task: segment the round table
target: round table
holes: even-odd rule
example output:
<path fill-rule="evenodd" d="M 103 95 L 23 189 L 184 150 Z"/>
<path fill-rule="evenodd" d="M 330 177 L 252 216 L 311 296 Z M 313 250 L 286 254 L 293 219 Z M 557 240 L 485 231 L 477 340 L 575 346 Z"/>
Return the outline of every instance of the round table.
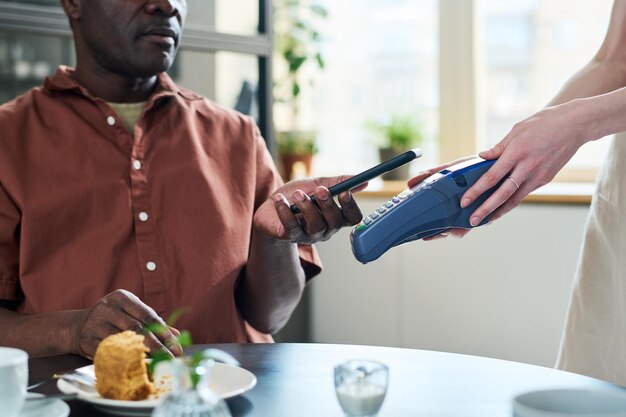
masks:
<path fill-rule="evenodd" d="M 409 349 L 367 346 L 318 344 L 216 344 L 192 347 L 190 351 L 211 347 L 226 350 L 241 362 L 241 366 L 253 372 L 258 378 L 257 385 L 249 392 L 227 401 L 234 417 L 321 417 L 344 416 L 334 393 L 333 368 L 336 364 L 352 359 L 372 359 L 388 364 L 390 374 L 387 395 L 378 417 L 416 416 L 441 417 L 512 417 L 511 399 L 517 394 L 532 390 L 556 388 L 587 388 L 623 392 L 623 388 L 596 379 L 543 367 L 501 360 L 466 355 Z M 53 373 L 86 365 L 88 361 L 81 357 L 67 355 L 29 360 L 30 384 L 50 377 Z M 76 400 L 70 401 L 71 417 L 105 416 L 88 404 Z M 54 384 L 47 383 L 40 392 L 57 392 Z"/>

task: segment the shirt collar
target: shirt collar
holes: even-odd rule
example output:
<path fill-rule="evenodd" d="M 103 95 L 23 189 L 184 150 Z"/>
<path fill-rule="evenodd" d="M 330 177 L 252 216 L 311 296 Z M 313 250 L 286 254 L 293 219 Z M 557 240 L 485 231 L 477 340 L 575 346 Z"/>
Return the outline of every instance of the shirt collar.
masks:
<path fill-rule="evenodd" d="M 44 89 L 51 91 L 76 91 L 89 98 L 96 99 L 88 90 L 77 82 L 73 77 L 74 69 L 68 66 L 60 65 L 53 77 L 46 77 L 44 84 Z M 181 88 L 177 86 L 167 73 L 163 72 L 158 75 L 158 85 L 148 101 L 153 101 L 161 97 L 178 95 L 189 100 L 196 100 L 202 98 L 190 91 Z"/>

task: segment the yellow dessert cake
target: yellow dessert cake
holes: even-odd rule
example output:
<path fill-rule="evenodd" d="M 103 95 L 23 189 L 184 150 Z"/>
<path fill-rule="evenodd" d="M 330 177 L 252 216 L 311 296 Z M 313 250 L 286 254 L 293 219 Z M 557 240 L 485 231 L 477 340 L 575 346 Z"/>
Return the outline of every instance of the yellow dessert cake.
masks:
<path fill-rule="evenodd" d="M 99 345 L 94 356 L 94 364 L 96 379 L 96 388 L 99 394 L 105 398 L 120 400 L 140 400 L 145 399 L 155 391 L 154 385 L 150 382 L 145 361 L 146 353 L 150 350 L 143 344 L 144 336 L 131 331 L 125 331 L 105 338 Z"/>

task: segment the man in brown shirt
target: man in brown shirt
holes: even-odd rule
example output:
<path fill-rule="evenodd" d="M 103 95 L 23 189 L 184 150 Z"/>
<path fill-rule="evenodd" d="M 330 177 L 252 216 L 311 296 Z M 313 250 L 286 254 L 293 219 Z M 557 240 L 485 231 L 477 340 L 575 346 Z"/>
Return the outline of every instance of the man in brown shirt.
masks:
<path fill-rule="evenodd" d="M 139 330 L 181 307 L 189 307 L 176 326 L 191 330 L 196 343 L 257 341 L 262 333 L 273 333 L 282 327 L 300 299 L 306 280 L 320 271 L 319 259 L 311 244 L 327 239 L 342 227 L 359 222 L 361 213 L 349 192 L 340 196 L 341 207 L 334 202 L 326 188 L 343 178 L 299 180 L 283 186 L 254 121 L 175 85 L 165 73 L 174 60 L 186 12 L 185 0 L 61 0 L 73 30 L 77 56 L 76 70 L 63 67 L 44 84 L 0 108 L 0 344 L 24 348 L 33 356 L 72 353 L 92 356 L 100 339 L 126 329 Z M 182 353 L 173 329 L 157 334 L 148 333 L 146 343 L 153 350 L 166 347 L 174 354 Z M 143 106 L 134 125 L 113 111 L 123 102 Z M 291 213 L 287 199 L 295 201 L 303 214 L 296 217 Z M 308 193 L 315 193 L 319 207 L 307 198 Z"/>

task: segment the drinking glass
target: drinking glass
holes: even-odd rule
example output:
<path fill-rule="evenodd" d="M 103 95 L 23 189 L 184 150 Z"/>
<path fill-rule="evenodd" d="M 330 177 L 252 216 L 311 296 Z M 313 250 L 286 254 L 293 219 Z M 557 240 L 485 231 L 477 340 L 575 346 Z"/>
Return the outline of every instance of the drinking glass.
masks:
<path fill-rule="evenodd" d="M 375 416 L 380 409 L 385 398 L 388 384 L 388 367 L 380 362 L 369 360 L 353 360 L 337 365 L 334 370 L 335 391 L 339 402 L 343 410 L 347 416 L 356 417 L 365 417 Z"/>
<path fill-rule="evenodd" d="M 210 372 L 215 360 L 205 360 L 198 364 L 191 364 L 183 358 L 172 361 L 174 378 L 173 391 L 153 410 L 152 417 L 232 417 L 227 405 L 210 387 Z M 191 376 L 193 374 L 199 377 L 199 382 L 194 386 Z"/>

